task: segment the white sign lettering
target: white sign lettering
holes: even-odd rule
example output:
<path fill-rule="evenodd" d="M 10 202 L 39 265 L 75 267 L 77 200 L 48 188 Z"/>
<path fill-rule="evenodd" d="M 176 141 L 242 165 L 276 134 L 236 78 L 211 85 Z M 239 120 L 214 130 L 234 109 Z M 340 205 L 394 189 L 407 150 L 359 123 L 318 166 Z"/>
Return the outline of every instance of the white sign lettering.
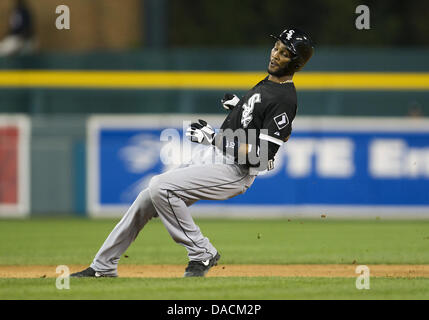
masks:
<path fill-rule="evenodd" d="M 293 177 L 305 177 L 311 174 L 312 170 L 312 164 L 314 158 L 316 172 L 319 176 L 327 178 L 347 178 L 353 176 L 355 169 L 353 155 L 354 157 L 354 143 L 351 139 L 345 138 L 330 138 L 318 139 L 296 138 L 293 140 L 289 141 L 285 148 L 285 152 L 288 159 L 288 163 L 286 169 L 289 175 Z"/>
<path fill-rule="evenodd" d="M 410 148 L 403 139 L 375 139 L 370 143 L 369 150 L 369 173 L 375 178 L 397 178 L 406 177 L 410 178 L 429 177 L 429 148 Z"/>

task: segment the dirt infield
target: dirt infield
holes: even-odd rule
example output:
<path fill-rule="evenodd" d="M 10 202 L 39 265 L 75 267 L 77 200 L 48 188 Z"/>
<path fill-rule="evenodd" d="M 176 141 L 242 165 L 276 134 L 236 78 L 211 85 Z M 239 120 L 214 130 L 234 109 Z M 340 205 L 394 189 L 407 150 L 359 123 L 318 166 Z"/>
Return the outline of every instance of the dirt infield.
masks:
<path fill-rule="evenodd" d="M 280 277 L 357 277 L 356 269 L 357 265 L 340 265 L 335 265 L 220 265 L 215 267 L 209 272 L 208 277 L 271 277 L 275 276 Z M 185 266 L 181 265 L 120 265 L 118 271 L 120 277 L 145 278 L 167 278 L 182 277 Z M 370 276 L 381 277 L 404 277 L 409 278 L 422 277 L 429 278 L 429 265 L 368 265 L 370 272 Z M 58 276 L 56 272 L 57 266 L 36 265 L 32 266 L 0 266 L 0 278 L 54 278 Z M 83 265 L 69 265 L 70 272 L 75 272 L 87 267 Z"/>

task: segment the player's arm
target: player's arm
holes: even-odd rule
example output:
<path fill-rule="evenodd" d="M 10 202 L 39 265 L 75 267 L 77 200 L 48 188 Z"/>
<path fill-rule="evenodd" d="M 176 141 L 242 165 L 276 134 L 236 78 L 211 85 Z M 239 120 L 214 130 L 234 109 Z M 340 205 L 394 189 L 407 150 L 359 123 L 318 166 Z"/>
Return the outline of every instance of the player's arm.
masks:
<path fill-rule="evenodd" d="M 273 167 L 273 163 L 270 164 L 269 160 L 273 159 L 279 148 L 278 145 L 268 141 L 266 145 L 258 143 L 257 145 L 253 144 L 244 144 L 240 145 L 239 151 L 239 157 L 245 158 L 248 165 L 252 167 L 259 168 L 258 170 L 261 171 L 268 169 L 270 171 Z"/>
<path fill-rule="evenodd" d="M 273 167 L 273 162 L 268 160 L 273 160 L 280 146 L 280 144 L 266 140 L 258 141 L 255 143 L 242 143 L 238 137 L 233 137 L 233 139 L 228 139 L 225 135 L 220 134 L 215 137 L 213 145 L 214 144 L 225 153 L 230 155 L 237 159 L 238 163 L 247 164 L 258 169 L 259 171 L 263 171 L 267 169 L 271 170 Z"/>
<path fill-rule="evenodd" d="M 206 121 L 199 119 L 198 122 L 192 123 L 191 124 L 188 128 L 186 132 L 186 136 L 193 142 L 199 143 L 202 144 L 209 145 L 213 144 L 215 135 L 215 131 L 214 130 Z"/>
<path fill-rule="evenodd" d="M 221 103 L 224 109 L 232 111 L 240 102 L 240 99 L 237 95 L 229 93 L 226 93 L 222 99 L 221 98 Z"/>
<path fill-rule="evenodd" d="M 256 146 L 253 144 L 244 144 L 244 143 L 239 146 L 238 153 L 242 155 L 246 155 L 250 153 L 255 148 L 257 148 L 257 144 Z M 268 141 L 268 154 L 273 156 L 274 157 L 280 146 L 281 145 Z M 289 140 L 290 136 L 290 134 L 285 138 L 284 142 L 286 142 Z"/>
<path fill-rule="evenodd" d="M 248 155 L 250 165 L 255 167 L 259 170 L 263 170 L 267 169 L 270 170 L 274 168 L 274 157 L 279 149 L 290 137 L 292 130 L 292 121 L 295 115 L 294 113 L 289 110 L 294 109 L 285 104 L 281 103 L 277 104 L 273 104 L 267 108 L 267 109 L 260 133 L 258 139 L 258 143 L 257 150 L 251 150 L 254 148 L 250 148 L 250 152 Z"/>

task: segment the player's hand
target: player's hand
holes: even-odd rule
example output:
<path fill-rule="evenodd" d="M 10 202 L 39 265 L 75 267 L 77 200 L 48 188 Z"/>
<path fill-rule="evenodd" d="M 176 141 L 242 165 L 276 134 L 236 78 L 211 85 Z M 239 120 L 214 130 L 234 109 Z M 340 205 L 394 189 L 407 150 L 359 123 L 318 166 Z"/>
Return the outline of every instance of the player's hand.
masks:
<path fill-rule="evenodd" d="M 239 97 L 233 94 L 227 93 L 226 93 L 221 101 L 223 107 L 228 110 L 232 110 L 239 102 L 240 101 Z"/>
<path fill-rule="evenodd" d="M 208 145 L 212 144 L 215 134 L 214 130 L 206 121 L 199 119 L 197 123 L 192 123 L 188 128 L 186 132 L 186 136 L 193 142 L 199 143 L 203 144 Z"/>

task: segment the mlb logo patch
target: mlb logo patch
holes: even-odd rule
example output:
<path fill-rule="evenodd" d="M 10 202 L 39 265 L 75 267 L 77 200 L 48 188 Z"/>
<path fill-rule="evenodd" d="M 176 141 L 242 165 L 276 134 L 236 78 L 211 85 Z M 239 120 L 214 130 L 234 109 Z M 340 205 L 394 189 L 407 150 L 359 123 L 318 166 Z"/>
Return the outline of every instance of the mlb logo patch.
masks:
<path fill-rule="evenodd" d="M 289 124 L 289 120 L 287 114 L 285 113 L 283 113 L 279 115 L 275 117 L 274 116 L 274 120 L 279 130 L 283 129 L 284 128 Z"/>

